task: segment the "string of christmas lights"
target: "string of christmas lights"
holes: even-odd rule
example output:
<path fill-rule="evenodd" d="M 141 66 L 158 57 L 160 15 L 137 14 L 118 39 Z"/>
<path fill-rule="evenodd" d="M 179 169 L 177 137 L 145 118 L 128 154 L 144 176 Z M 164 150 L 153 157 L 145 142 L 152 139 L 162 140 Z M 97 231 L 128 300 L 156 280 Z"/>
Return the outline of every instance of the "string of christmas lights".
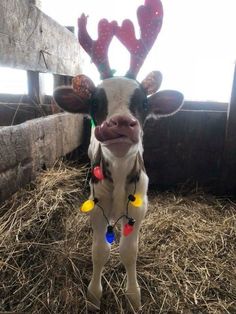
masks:
<path fill-rule="evenodd" d="M 132 195 L 131 193 L 128 197 L 125 214 L 121 215 L 115 222 L 113 225 L 111 225 L 108 218 L 105 213 L 104 208 L 99 204 L 99 200 L 95 196 L 94 186 L 92 186 L 94 199 L 93 197 L 93 199 L 86 200 L 82 205 L 80 209 L 82 212 L 87 213 L 94 209 L 95 205 L 99 208 L 100 208 L 105 219 L 107 223 L 107 230 L 105 236 L 106 241 L 110 244 L 112 244 L 115 240 L 115 236 L 114 229 L 117 224 L 122 218 L 126 218 L 128 220 L 123 229 L 123 236 L 127 236 L 133 232 L 135 221 L 132 217 L 129 216 L 129 206 L 130 202 L 134 207 L 139 207 L 141 206 L 143 201 L 141 195 L 136 193 L 136 182 L 135 180 L 134 187 L 134 191 Z M 101 182 L 104 178 L 103 172 L 100 166 L 96 165 L 92 170 L 92 175 L 97 179 Z"/>

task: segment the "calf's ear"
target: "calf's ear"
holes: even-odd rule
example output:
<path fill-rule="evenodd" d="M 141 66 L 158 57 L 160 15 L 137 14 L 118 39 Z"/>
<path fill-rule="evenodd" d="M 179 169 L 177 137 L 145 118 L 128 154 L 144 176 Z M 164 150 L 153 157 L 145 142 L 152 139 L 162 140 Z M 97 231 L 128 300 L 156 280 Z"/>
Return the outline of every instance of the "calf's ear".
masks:
<path fill-rule="evenodd" d="M 83 75 L 79 75 L 74 77 L 72 81 L 72 86 L 63 86 L 59 87 L 54 90 L 53 97 L 58 106 L 62 108 L 62 109 L 71 113 L 90 113 L 90 105 L 92 97 L 96 88 L 93 82 L 87 76 Z"/>
<path fill-rule="evenodd" d="M 88 102 L 85 101 L 75 93 L 72 87 L 64 86 L 62 86 L 55 89 L 53 95 L 54 100 L 58 106 L 64 110 L 69 112 L 72 113 L 89 113 L 89 106 Z"/>
<path fill-rule="evenodd" d="M 181 108 L 183 104 L 184 98 L 183 94 L 177 91 L 173 90 L 163 90 L 153 95 L 148 98 L 148 113 L 147 111 L 148 116 L 158 117 L 161 116 L 166 116 L 171 115 L 177 112 Z"/>

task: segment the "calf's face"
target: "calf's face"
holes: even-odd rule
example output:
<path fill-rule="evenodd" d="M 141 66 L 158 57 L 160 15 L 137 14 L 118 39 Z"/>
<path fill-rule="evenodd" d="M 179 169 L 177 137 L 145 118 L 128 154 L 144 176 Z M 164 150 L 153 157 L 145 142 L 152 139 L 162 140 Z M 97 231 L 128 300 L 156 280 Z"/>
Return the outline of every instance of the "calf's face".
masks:
<path fill-rule="evenodd" d="M 90 115 L 95 122 L 96 126 L 92 136 L 101 143 L 101 148 L 115 157 L 122 157 L 137 152 L 140 148 L 142 144 L 143 125 L 148 117 L 152 117 L 156 118 L 163 115 L 170 115 L 177 111 L 183 103 L 183 98 L 182 94 L 176 91 L 166 91 L 156 92 L 160 86 L 162 78 L 160 72 L 153 72 L 140 84 L 135 80 L 124 77 L 114 77 L 103 80 L 102 83 L 95 88 L 91 80 L 82 75 L 74 79 L 72 87 L 60 87 L 55 90 L 54 94 L 54 98 L 57 104 L 62 108 L 67 111 L 75 113 L 85 113 Z M 153 95 L 148 97 L 149 93 Z"/>
<path fill-rule="evenodd" d="M 134 80 L 123 78 L 109 78 L 111 79 L 104 80 L 97 88 L 93 98 L 92 115 L 97 123 L 97 125 L 94 131 L 95 138 L 100 142 L 103 150 L 107 150 L 116 157 L 122 157 L 129 153 L 135 152 L 137 150 L 142 139 L 142 126 L 144 119 L 145 107 L 147 102 L 147 98 L 144 91 L 140 85 Z"/>

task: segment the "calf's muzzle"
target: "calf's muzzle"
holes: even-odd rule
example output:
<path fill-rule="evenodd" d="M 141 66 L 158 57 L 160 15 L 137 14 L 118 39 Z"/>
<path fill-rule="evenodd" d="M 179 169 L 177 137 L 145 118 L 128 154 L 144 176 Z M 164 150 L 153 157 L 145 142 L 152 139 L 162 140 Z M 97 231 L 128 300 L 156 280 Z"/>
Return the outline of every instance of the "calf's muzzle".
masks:
<path fill-rule="evenodd" d="M 140 125 L 137 119 L 132 116 L 126 115 L 116 115 L 112 117 L 111 117 L 105 121 L 99 126 L 96 127 L 95 131 L 95 135 L 98 141 L 109 144 L 109 143 L 113 143 L 120 142 L 118 143 L 126 142 L 131 144 L 135 144 L 139 141 L 140 129 Z"/>

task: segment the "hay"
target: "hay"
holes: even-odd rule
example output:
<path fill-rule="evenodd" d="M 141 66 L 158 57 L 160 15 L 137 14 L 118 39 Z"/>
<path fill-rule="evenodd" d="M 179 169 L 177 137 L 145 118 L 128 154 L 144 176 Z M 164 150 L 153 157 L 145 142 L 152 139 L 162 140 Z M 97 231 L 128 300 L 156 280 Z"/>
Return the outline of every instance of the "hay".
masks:
<path fill-rule="evenodd" d="M 0 207 L 0 313 L 87 313 L 86 290 L 92 271 L 92 266 L 90 252 L 92 232 L 87 217 L 78 211 L 78 207 L 85 195 L 85 168 L 76 168 L 59 162 L 53 169 L 46 171 L 32 184 L 20 191 Z M 236 255 L 236 204 L 229 200 L 217 198 L 199 193 L 193 193 L 186 196 L 175 193 L 159 193 L 151 192 L 149 211 L 141 231 L 139 256 L 137 266 L 138 276 L 142 291 L 143 313 L 236 313 L 236 271 L 235 267 Z M 127 301 L 124 295 L 125 279 L 124 269 L 119 260 L 117 244 L 112 247 L 111 259 L 107 265 L 103 276 L 104 290 L 102 301 L 101 313 L 128 313 Z"/>

